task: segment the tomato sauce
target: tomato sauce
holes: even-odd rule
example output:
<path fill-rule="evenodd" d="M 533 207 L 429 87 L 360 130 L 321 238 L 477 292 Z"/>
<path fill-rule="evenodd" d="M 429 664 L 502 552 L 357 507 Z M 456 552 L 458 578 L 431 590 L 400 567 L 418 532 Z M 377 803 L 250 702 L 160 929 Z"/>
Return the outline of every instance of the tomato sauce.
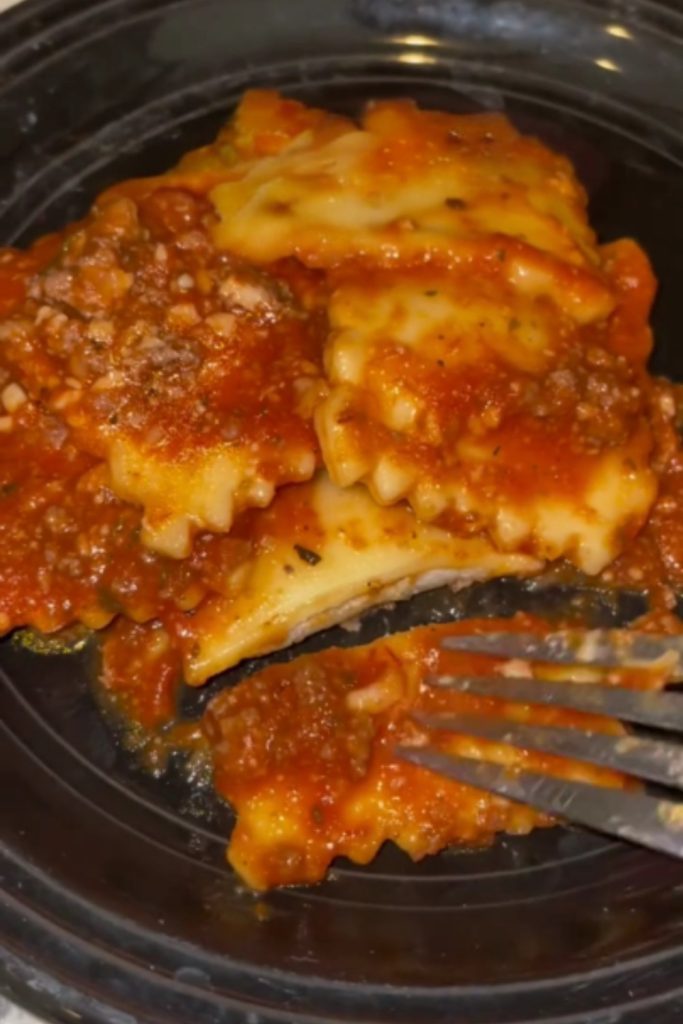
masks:
<path fill-rule="evenodd" d="M 275 156 L 304 131 L 324 141 L 348 129 L 349 122 L 266 93 L 248 98 L 232 126 L 165 176 L 110 188 L 82 221 L 36 243 L 28 252 L 0 251 L 0 635 L 24 625 L 49 633 L 79 622 L 94 630 L 105 628 L 99 686 L 109 706 L 164 750 L 183 744 L 211 756 L 217 792 L 235 806 L 240 817 L 228 852 L 232 864 L 254 888 L 319 880 L 338 854 L 365 864 L 389 838 L 416 859 L 450 844 L 487 844 L 500 829 L 522 833 L 549 820 L 530 810 L 438 778 L 395 760 L 395 744 L 433 742 L 451 751 L 615 786 L 627 784 L 619 775 L 459 736 L 427 735 L 414 718 L 414 711 L 465 711 L 609 731 L 619 727 L 602 719 L 435 691 L 423 682 L 429 673 L 503 671 L 496 660 L 442 653 L 438 641 L 453 630 L 546 629 L 528 618 L 428 627 L 353 650 L 331 650 L 265 670 L 213 699 L 200 723 L 175 727 L 184 643 L 191 642 L 193 613 L 210 594 L 231 597 L 239 571 L 258 548 L 287 533 L 292 514 L 306 518 L 285 486 L 266 510 L 276 487 L 310 477 L 322 461 L 313 416 L 328 388 L 324 354 L 331 292 L 351 280 L 381 281 L 393 259 L 373 270 L 364 254 L 327 267 L 325 251 L 308 264 L 290 256 L 257 265 L 219 248 L 210 190 L 229 175 L 236 160 Z M 456 448 L 463 427 L 487 449 L 487 460 L 476 468 L 476 487 L 493 503 L 546 491 L 569 497 L 583 488 L 593 458 L 627 444 L 630 469 L 654 473 L 659 492 L 645 527 L 640 516 L 622 524 L 621 554 L 595 584 L 645 591 L 655 611 L 646 628 L 677 629 L 671 613 L 683 583 L 683 458 L 676 426 L 676 395 L 668 383 L 652 381 L 644 367 L 653 341 L 646 322 L 655 284 L 645 255 L 628 240 L 602 248 L 600 271 L 569 263 L 557 270 L 559 284 L 578 296 L 609 287 L 616 297 L 612 315 L 580 327 L 558 312 L 552 360 L 538 374 L 496 356 L 451 371 L 433 351 L 411 362 L 408 384 L 421 393 L 423 422 L 412 436 L 381 420 L 381 400 L 406 384 L 405 354 L 379 345 L 343 422 L 348 436 L 370 462 L 395 448 L 417 464 L 422 478 L 460 472 Z M 241 491 L 230 533 L 194 529 L 187 558 L 173 558 L 144 543 L 144 502 L 122 500 L 108 464 L 113 445 L 123 438 L 182 472 L 199 452 L 241 449 L 257 467 Z M 504 265 L 523 244 L 492 239 L 471 246 L 469 274 L 479 288 L 505 291 Z M 378 170 L 395 176 L 423 159 L 414 138 L 395 146 L 388 138 L 377 154 Z M 475 143 L 476 154 L 487 153 L 490 130 L 517 146 L 500 119 L 483 117 L 450 146 Z M 467 534 L 485 528 L 477 516 L 444 512 L 439 524 Z M 435 270 L 422 258 L 401 268 L 427 288 Z M 447 122 L 434 114 L 427 133 L 430 152 L 442 145 Z M 658 686 L 660 680 L 614 676 L 605 683 Z M 590 232 L 578 215 L 575 244 L 590 246 Z M 398 222 L 387 229 L 397 239 L 413 227 Z M 542 146 L 519 141 L 520 150 L 542 156 Z M 312 511 L 307 527 L 313 548 L 318 528 Z M 377 115 L 387 128 L 391 113 L 385 106 Z M 449 210 L 462 212 L 454 195 Z"/>

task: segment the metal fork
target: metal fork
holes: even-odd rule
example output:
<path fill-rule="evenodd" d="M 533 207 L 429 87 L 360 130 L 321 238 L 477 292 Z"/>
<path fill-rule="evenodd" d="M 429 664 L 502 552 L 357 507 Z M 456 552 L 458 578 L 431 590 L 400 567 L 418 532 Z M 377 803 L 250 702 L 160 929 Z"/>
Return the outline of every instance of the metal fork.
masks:
<path fill-rule="evenodd" d="M 453 779 L 604 833 L 683 858 L 683 801 L 661 798 L 644 792 L 624 791 L 502 766 L 485 761 L 454 756 L 430 747 L 402 746 L 396 751 L 402 759 Z M 683 792 L 683 743 L 633 736 L 586 732 L 579 729 L 521 724 L 508 719 L 474 715 L 413 713 L 420 725 L 595 764 Z M 620 630 L 564 631 L 544 636 L 520 633 L 495 633 L 450 636 L 441 642 L 444 649 L 552 664 L 618 668 L 651 668 L 665 658 L 669 682 L 683 681 L 683 637 L 654 635 Z M 429 684 L 449 690 L 527 704 L 548 705 L 595 714 L 683 735 L 683 694 L 641 691 L 603 684 L 495 675 L 459 677 L 449 676 L 429 677 Z"/>

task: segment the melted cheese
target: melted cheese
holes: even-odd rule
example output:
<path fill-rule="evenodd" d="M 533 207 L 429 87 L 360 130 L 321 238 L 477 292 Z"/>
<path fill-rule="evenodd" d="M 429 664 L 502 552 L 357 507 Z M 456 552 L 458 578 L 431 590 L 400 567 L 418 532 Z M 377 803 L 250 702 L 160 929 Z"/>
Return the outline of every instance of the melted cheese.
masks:
<path fill-rule="evenodd" d="M 339 490 L 323 474 L 310 484 L 280 492 L 269 512 L 259 514 L 259 534 L 253 557 L 239 569 L 232 595 L 208 599 L 192 616 L 185 640 L 187 681 L 196 684 L 242 660 L 293 643 L 318 630 L 347 619 L 383 602 L 404 598 L 447 583 L 458 587 L 497 576 L 535 573 L 542 564 L 526 554 L 499 553 L 481 537 L 460 538 L 438 528 L 420 523 L 405 507 L 381 508 L 362 487 Z"/>

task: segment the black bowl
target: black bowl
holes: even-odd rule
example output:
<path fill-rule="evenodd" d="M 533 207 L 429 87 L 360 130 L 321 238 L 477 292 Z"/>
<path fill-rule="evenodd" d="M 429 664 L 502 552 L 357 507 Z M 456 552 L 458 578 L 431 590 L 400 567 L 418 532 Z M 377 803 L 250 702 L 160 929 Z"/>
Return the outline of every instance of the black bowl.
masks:
<path fill-rule="evenodd" d="M 53 1020 L 193 1022 L 354 1021 L 468 1024 L 675 1022 L 683 1018 L 683 864 L 578 831 L 557 829 L 499 843 L 485 852 L 441 855 L 416 865 L 388 847 L 368 869 L 341 862 L 318 888 L 284 890 L 259 899 L 244 891 L 224 863 L 223 849 L 232 817 L 208 792 L 192 793 L 177 766 L 159 780 L 141 773 L 100 717 L 89 692 L 90 656 L 42 657 L 1 644 L 2 776 L 0 941 L 4 947 L 2 985 L 12 997 Z M 97 191 L 123 177 L 159 171 L 190 147 L 208 140 L 247 86 L 262 85 L 351 113 L 370 97 L 406 94 L 425 104 L 457 110 L 499 109 L 573 159 L 591 195 L 593 221 L 604 239 L 633 234 L 651 254 L 662 286 L 655 311 L 655 371 L 682 377 L 680 254 L 683 250 L 683 18 L 675 1 L 533 0 L 89 0 L 28 0 L 0 20 L 0 240 L 20 244 L 81 214 Z M 458 600 L 443 592 L 369 619 L 364 636 L 452 614 L 506 614 L 519 607 L 541 610 L 567 599 L 510 582 L 476 588 Z M 615 606 L 595 600 L 595 619 L 617 622 L 635 610 L 627 601 Z M 211 691 L 244 675 L 248 664 L 191 697 L 185 711 L 195 715 Z M 307 646 L 346 639 L 333 631 Z"/>

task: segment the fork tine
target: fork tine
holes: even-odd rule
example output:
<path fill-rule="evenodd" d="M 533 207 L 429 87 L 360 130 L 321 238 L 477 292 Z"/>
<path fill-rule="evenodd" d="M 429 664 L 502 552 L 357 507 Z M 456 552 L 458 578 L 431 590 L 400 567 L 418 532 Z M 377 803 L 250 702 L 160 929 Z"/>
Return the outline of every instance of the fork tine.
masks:
<path fill-rule="evenodd" d="M 601 766 L 668 786 L 683 789 L 683 745 L 645 739 L 629 735 L 618 736 L 601 733 L 588 733 L 576 728 L 528 725 L 501 718 L 493 718 L 480 715 L 444 715 L 415 712 L 412 717 L 427 728 L 450 731 L 507 744 L 515 747 L 540 751 L 562 757 L 572 758 Z"/>
<path fill-rule="evenodd" d="M 533 633 L 500 632 L 481 634 L 456 635 L 445 638 L 440 644 L 444 649 L 562 664 L 575 664 L 609 667 L 646 667 L 668 654 L 675 656 L 676 662 L 672 668 L 680 680 L 683 660 L 683 636 L 655 635 L 620 629 L 605 630 L 565 630 L 541 636 Z"/>
<path fill-rule="evenodd" d="M 429 677 L 425 682 L 438 687 L 485 697 L 493 697 L 512 702 L 556 706 L 610 717 L 667 731 L 683 732 L 683 695 L 650 691 L 629 690 L 623 687 L 598 684 L 549 681 L 526 677 L 501 676 L 462 677 L 442 676 Z"/>
<path fill-rule="evenodd" d="M 530 772 L 511 773 L 508 768 L 468 758 L 454 757 L 428 747 L 399 747 L 396 752 L 403 760 L 460 782 L 533 807 L 557 817 L 568 819 L 596 830 L 683 858 L 683 803 L 661 800 L 649 795 L 599 787 Z"/>

